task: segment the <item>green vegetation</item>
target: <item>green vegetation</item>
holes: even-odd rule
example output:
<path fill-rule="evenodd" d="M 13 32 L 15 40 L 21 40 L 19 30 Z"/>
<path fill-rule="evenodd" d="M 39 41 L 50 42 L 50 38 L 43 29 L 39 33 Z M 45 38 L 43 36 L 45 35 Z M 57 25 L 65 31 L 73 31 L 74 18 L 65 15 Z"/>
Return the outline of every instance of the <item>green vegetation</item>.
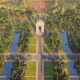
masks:
<path fill-rule="evenodd" d="M 77 5 L 75 9 L 68 9 L 64 11 L 63 14 L 61 10 L 58 11 L 59 11 L 54 13 L 53 10 L 55 9 L 53 7 L 51 9 L 47 11 L 49 16 L 50 16 L 50 19 L 46 19 L 51 21 L 46 21 L 46 26 L 48 26 L 48 28 L 50 28 L 50 30 L 48 29 L 48 31 L 50 31 L 48 35 L 50 36 L 53 35 L 52 33 L 54 33 L 55 30 L 55 35 L 54 35 L 55 37 L 57 36 L 55 36 L 56 35 L 56 32 L 59 35 L 58 32 L 64 31 L 64 30 L 67 31 L 68 34 L 68 41 L 69 41 L 69 45 L 72 50 L 75 53 L 79 53 L 80 52 L 80 48 L 79 47 L 80 46 L 80 38 L 79 35 L 80 35 L 80 24 L 79 23 L 80 22 L 80 12 L 79 9 L 80 9 L 79 6 L 80 4 Z M 54 44 L 52 44 L 52 40 L 54 41 L 56 38 L 54 38 L 52 39 L 52 37 L 50 37 L 50 39 L 49 38 L 46 39 L 45 41 L 46 41 L 47 45 L 49 40 L 49 44 L 51 42 L 50 46 L 48 45 L 50 47 L 50 49 L 54 49 Z M 61 46 L 61 44 L 59 38 L 57 37 L 58 38 L 59 44 Z M 60 47 L 61 50 L 63 49 Z M 50 33 L 52 31 L 51 35 Z M 46 40 L 48 40 L 47 42 Z M 52 30 L 50 31 L 50 30 Z M 55 39 L 53 40 L 53 39 Z M 49 25 L 49 26 L 48 25 Z M 53 26 L 53 27 L 52 26 Z M 52 27 L 52 28 L 51 27 Z M 54 30 L 53 30 L 54 29 Z M 48 36 L 47 36 L 48 37 Z M 57 43 L 58 43 L 58 42 Z"/>
<path fill-rule="evenodd" d="M 25 69 L 25 73 L 26 75 L 24 76 L 36 76 L 36 62 L 34 61 L 25 61 L 26 67 L 25 65 L 24 71 Z"/>
<path fill-rule="evenodd" d="M 44 69 L 44 75 L 47 76 L 53 76 L 53 72 L 52 68 L 53 70 L 53 65 L 51 61 L 45 61 L 44 63 L 44 67 L 45 71 Z"/>
<path fill-rule="evenodd" d="M 24 71 L 24 75 L 23 79 L 25 80 L 29 79 L 32 80 L 33 79 L 34 80 L 36 77 L 36 62 L 34 61 L 25 61 L 24 64 L 25 64 Z"/>
<path fill-rule="evenodd" d="M 75 31 L 68 33 L 69 34 L 68 37 L 69 37 L 69 42 L 72 49 L 73 50 L 73 52 L 78 53 L 80 52 L 80 48 L 79 47 L 80 46 L 80 42 L 78 37 Z M 74 33 L 75 33 L 75 34 Z M 73 34 L 74 34 L 74 35 Z"/>
<path fill-rule="evenodd" d="M 13 76 L 9 79 L 12 80 L 14 79 L 15 80 L 23 80 L 23 71 L 24 65 L 24 61 L 20 61 L 20 59 L 21 58 L 17 57 L 16 58 L 13 62 L 13 67 L 11 71 L 11 76 Z"/>
<path fill-rule="evenodd" d="M 26 80 L 36 80 L 36 78 L 34 77 L 27 77 L 22 79 Z"/>
<path fill-rule="evenodd" d="M 19 44 L 17 50 L 17 51 L 22 52 L 30 52 L 30 48 L 31 50 L 31 52 L 36 52 L 35 44 L 34 47 L 35 48 L 30 47 L 29 43 L 30 44 L 34 44 L 36 43 L 36 41 L 30 30 L 32 30 L 30 29 L 34 26 L 32 25 L 34 24 L 27 22 L 28 18 L 30 15 L 29 16 L 30 11 L 28 10 L 27 12 L 27 10 L 24 12 L 20 10 L 12 10 L 4 8 L 0 8 L 0 26 L 1 24 L 0 31 L 0 52 L 9 52 L 10 47 L 13 35 L 13 31 L 16 30 L 14 31 L 20 30 L 21 34 Z M 29 50 L 28 48 L 29 45 Z"/>
<path fill-rule="evenodd" d="M 10 47 L 13 36 L 13 33 L 15 29 L 18 30 L 16 29 L 20 29 L 19 28 L 15 28 L 15 25 L 18 25 L 19 21 L 21 24 L 23 20 L 24 22 L 25 17 L 24 13 L 21 11 L 16 11 L 18 10 L 13 11 L 9 9 L 4 8 L 0 8 L 0 27 L 1 25 L 0 30 L 0 53 L 3 52 L 9 52 Z M 7 47 L 6 48 L 6 46 L 7 46 Z"/>
<path fill-rule="evenodd" d="M 5 59 L 4 56 L 0 56 L 0 75 L 1 77 L 4 66 Z"/>
<path fill-rule="evenodd" d="M 80 10 L 79 6 L 80 4 L 76 2 L 78 4 L 74 7 L 76 8 L 68 9 L 69 8 L 65 9 L 62 8 L 64 8 L 64 4 L 63 6 L 62 3 L 65 3 L 66 2 L 66 4 L 70 2 L 69 1 L 64 1 L 66 0 L 62 1 L 61 2 L 61 5 L 59 1 L 56 2 L 54 1 L 53 0 L 55 7 L 53 5 L 50 9 L 44 12 L 49 15 L 48 18 L 46 15 L 43 16 L 47 17 L 47 18 L 44 19 L 46 23 L 46 26 L 45 24 L 47 31 L 48 29 L 49 34 L 44 38 L 44 51 L 47 52 L 63 51 L 63 50 L 60 39 L 59 35 L 59 31 L 66 30 L 68 33 L 68 37 L 70 46 L 73 52 L 79 53 L 80 51 L 79 44 L 80 46 L 80 40 L 79 36 L 80 32 L 80 23 L 79 25 L 80 19 L 80 13 L 79 8 Z M 0 40 L 0 52 L 4 52 L 4 49 L 7 53 L 9 50 L 10 45 L 12 38 L 11 36 L 9 40 L 8 37 L 5 37 L 8 39 L 4 39 L 3 41 L 4 36 L 9 34 L 12 36 L 13 32 L 13 30 L 20 30 L 22 31 L 21 34 L 26 34 L 26 32 L 23 31 L 27 29 L 29 28 L 27 27 L 31 27 L 29 29 L 31 30 L 34 25 L 33 23 L 32 25 L 32 19 L 31 21 L 32 15 L 33 15 L 39 12 L 27 9 L 24 10 L 23 3 L 25 2 L 23 1 L 18 3 L 18 1 L 14 9 L 7 7 L 0 7 L 0 26 L 1 24 L 0 31 L 0 37 L 3 37 L 1 38 L 0 38 L 1 42 Z M 30 47 L 28 50 L 28 51 L 26 49 L 22 52 L 29 52 L 31 47 L 30 46 L 30 45 L 28 46 Z M 31 43 L 35 43 L 36 42 L 35 39 L 33 40 L 28 44 L 31 44 Z M 35 51 L 32 47 L 31 51 L 32 50 L 31 52 L 35 52 L 36 50 Z M 15 4 L 16 1 L 12 1 L 11 3 Z M 22 51 L 20 50 L 21 46 L 19 46 L 18 51 Z M 7 45 L 8 46 L 6 49 L 4 45 Z M 26 42 L 26 47 L 27 48 L 28 45 L 27 44 Z M 73 3 L 74 6 L 75 2 L 75 0 Z M 55 10 L 57 9 L 57 13 Z M 8 33 L 6 31 L 7 28 Z M 73 4 L 71 3 L 70 3 L 71 5 Z M 9 44 L 9 45 L 6 44 L 10 43 Z M 4 5 L 7 6 L 9 5 Z M 75 35 L 73 34 L 76 33 Z M 23 44 L 23 46 L 22 49 L 24 46 Z M 10 28 L 8 28 L 9 26 Z M 10 33 L 8 32 L 10 31 Z M 27 36 L 29 34 L 26 35 Z M 55 11 L 55 14 L 54 12 Z M 37 18 L 37 15 L 36 16 Z M 8 42 L 5 42 L 6 41 Z M 35 48 L 35 45 L 34 46 Z M 9 31 L 8 30 L 9 29 Z"/>
<path fill-rule="evenodd" d="M 12 39 L 13 31 L 13 27 L 9 26 L 6 26 L 5 31 L 4 31 L 0 41 L 0 53 L 3 52 L 8 52 L 9 51 Z M 7 47 L 6 48 L 6 46 L 7 46 Z"/>
<path fill-rule="evenodd" d="M 80 80 L 80 58 L 76 58 L 78 59 L 75 59 L 75 63 L 74 66 L 76 69 L 78 73 L 79 77 Z"/>
<path fill-rule="evenodd" d="M 49 78 L 49 79 L 54 80 L 70 80 L 70 77 L 68 75 L 68 69 L 66 65 L 66 63 L 62 62 L 60 63 L 56 60 L 55 59 L 51 61 L 45 61 L 44 66 L 45 72 L 44 70 L 45 80 L 47 80 Z M 50 76 L 52 77 L 48 77 L 49 76 Z"/>
<path fill-rule="evenodd" d="M 48 36 L 47 34 L 44 38 L 44 52 L 49 53 L 58 52 L 62 52 L 63 50 L 63 49 L 60 38 L 59 33 L 60 32 L 62 32 L 67 31 L 69 46 L 75 54 L 76 53 L 80 53 L 80 3 L 74 1 L 73 3 L 70 2 L 66 0 L 57 0 L 57 2 L 52 0 L 54 3 L 54 5 L 49 8 L 49 9 L 45 11 L 41 11 L 41 13 L 37 11 L 30 10 L 27 8 L 25 8 L 25 5 L 28 0 L 19 0 L 19 2 L 14 1 L 14 0 L 7 3 L 1 3 L 0 6 L 0 53 L 2 53 L 9 52 L 13 36 L 14 31 L 20 31 L 20 38 L 17 49 L 17 52 L 30 53 L 35 53 L 36 51 L 36 39 L 32 33 L 32 31 L 35 26 L 34 21 L 35 23 L 37 19 L 41 19 L 45 21 L 45 27 L 48 32 Z M 35 80 L 36 78 L 36 61 L 26 61 L 20 62 L 20 58 L 13 60 L 13 67 L 11 71 L 11 80 L 13 79 L 16 80 L 23 80 L 21 79 L 28 80 Z M 58 79 L 65 80 L 70 80 L 68 69 L 68 68 L 65 61 L 64 63 L 64 60 L 60 60 L 60 62 L 59 62 L 55 59 L 51 61 L 45 61 L 44 65 L 45 73 L 44 71 L 45 79 L 46 80 L 60 80 Z M 2 72 L 4 66 L 5 58 L 0 56 L 0 76 Z M 74 65 L 77 70 L 80 76 L 80 60 L 78 59 L 76 60 L 75 61 L 75 65 Z M 42 16 L 36 15 L 35 18 L 32 16 L 36 14 L 45 14 Z M 47 14 L 48 16 L 45 15 Z M 39 18 L 40 17 L 42 18 Z M 52 77 L 49 77 L 50 76 Z"/>
<path fill-rule="evenodd" d="M 33 45 L 28 45 L 28 52 L 31 53 L 36 53 L 36 45 L 35 44 Z"/>
<path fill-rule="evenodd" d="M 45 77 L 45 80 L 53 80 L 53 77 Z"/>
<path fill-rule="evenodd" d="M 30 53 L 36 53 L 36 37 L 32 36 L 34 35 L 32 33 L 30 37 L 29 38 L 28 52 Z"/>
<path fill-rule="evenodd" d="M 36 62 L 34 61 L 28 61 L 24 60 L 20 61 L 20 57 L 16 57 L 14 61 L 13 62 L 13 67 L 11 71 L 11 76 L 13 76 L 9 79 L 11 80 L 15 79 L 16 80 L 28 80 L 26 79 L 31 80 L 33 79 L 34 80 L 36 79 Z"/>
<path fill-rule="evenodd" d="M 45 25 L 48 31 L 48 35 L 44 38 L 44 44 L 46 44 L 48 49 L 52 52 L 60 51 L 64 50 L 62 48 L 61 40 L 60 42 L 60 37 L 58 31 L 58 26 L 53 23 L 52 21 L 48 20 L 46 21 L 46 25 Z M 47 51 L 49 50 L 46 50 L 46 47 L 44 48 L 46 52 Z"/>
<path fill-rule="evenodd" d="M 27 23 L 24 23 L 20 26 L 22 27 L 19 27 L 17 26 L 16 30 L 17 28 L 22 31 L 21 32 L 19 43 L 17 49 L 18 52 L 22 52 L 27 53 L 25 52 L 29 53 L 27 52 L 32 53 L 36 52 L 36 39 L 33 35 L 30 30 L 31 29 L 30 26 L 32 26 Z"/>

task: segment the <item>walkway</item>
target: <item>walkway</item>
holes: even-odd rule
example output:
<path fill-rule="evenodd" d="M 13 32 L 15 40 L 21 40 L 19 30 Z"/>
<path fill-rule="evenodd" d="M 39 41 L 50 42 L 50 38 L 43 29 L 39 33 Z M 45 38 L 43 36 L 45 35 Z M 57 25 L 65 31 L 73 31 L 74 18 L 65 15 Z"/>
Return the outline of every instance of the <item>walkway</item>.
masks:
<path fill-rule="evenodd" d="M 36 80 L 44 80 L 44 74 L 43 71 L 44 73 L 43 68 L 44 68 L 43 65 L 42 57 L 43 49 L 43 37 L 41 36 L 37 36 L 37 52 L 39 56 L 39 61 L 37 61 L 36 68 Z"/>

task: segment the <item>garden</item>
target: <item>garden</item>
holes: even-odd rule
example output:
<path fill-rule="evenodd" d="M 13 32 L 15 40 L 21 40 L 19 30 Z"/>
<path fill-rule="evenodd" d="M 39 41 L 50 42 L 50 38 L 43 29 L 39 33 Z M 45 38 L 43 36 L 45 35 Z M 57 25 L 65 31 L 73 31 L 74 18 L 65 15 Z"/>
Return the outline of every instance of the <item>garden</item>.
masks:
<path fill-rule="evenodd" d="M 2 74 L 2 72 L 4 68 L 5 58 L 4 56 L 0 56 L 0 77 Z"/>
<path fill-rule="evenodd" d="M 78 59 L 75 59 L 75 63 L 74 66 L 76 69 L 78 73 L 79 77 L 80 80 L 80 58 L 76 58 Z"/>
<path fill-rule="evenodd" d="M 66 63 L 62 62 L 60 62 L 54 59 L 55 60 L 49 61 L 45 61 L 44 64 L 44 70 L 45 80 L 51 79 L 52 80 L 70 80 L 70 77 L 67 75 L 69 75 L 67 65 L 66 67 Z"/>
<path fill-rule="evenodd" d="M 24 69 L 24 75 L 23 79 L 26 80 L 36 80 L 36 61 L 24 61 L 25 66 Z"/>
<path fill-rule="evenodd" d="M 64 10 L 63 14 L 61 11 L 63 10 L 59 10 L 59 11 L 55 13 L 53 12 L 54 8 L 51 8 L 50 11 L 49 9 L 47 13 L 49 14 L 50 18 L 49 20 L 51 20 L 47 22 L 46 20 L 46 23 L 47 25 L 45 25 L 49 27 L 48 28 L 50 28 L 54 34 L 54 30 L 55 32 L 55 34 L 59 32 L 67 31 L 68 35 L 68 40 L 69 44 L 68 44 L 70 47 L 72 51 L 72 52 L 77 53 L 79 53 L 80 51 L 80 47 L 79 49 L 80 43 L 80 36 L 79 38 L 80 32 L 80 23 L 79 25 L 80 21 L 80 16 L 79 5 L 76 5 L 78 6 L 74 9 L 68 9 Z M 50 27 L 53 26 L 53 29 Z M 53 45 L 54 47 L 54 44 L 50 45 L 52 46 Z M 48 26 L 48 23 L 50 25 Z M 61 45 L 61 43 L 58 44 Z M 52 49 L 54 48 L 53 46 Z M 50 33 L 49 34 L 50 36 Z"/>
<path fill-rule="evenodd" d="M 48 32 L 48 35 L 44 37 L 44 51 L 50 53 L 48 52 L 53 52 L 51 53 L 56 52 L 62 52 L 63 50 L 63 49 L 60 38 L 59 33 L 59 29 L 58 28 L 52 21 L 48 20 L 46 21 L 46 25 L 45 25 Z"/>
<path fill-rule="evenodd" d="M 17 48 L 17 52 L 31 53 L 35 53 L 36 51 L 36 39 L 34 35 L 32 34 L 30 28 L 31 30 L 30 26 L 32 26 L 27 23 L 23 23 L 25 24 L 21 25 L 21 27 L 16 26 L 18 27 L 15 28 L 19 28 L 17 29 L 21 30 L 20 38 L 19 43 Z"/>
<path fill-rule="evenodd" d="M 13 68 L 11 70 L 11 76 L 10 80 L 14 80 L 12 79 L 17 80 L 33 80 L 31 79 L 36 80 L 36 61 L 33 61 L 21 60 L 20 57 L 16 57 L 14 61 L 13 62 Z"/>

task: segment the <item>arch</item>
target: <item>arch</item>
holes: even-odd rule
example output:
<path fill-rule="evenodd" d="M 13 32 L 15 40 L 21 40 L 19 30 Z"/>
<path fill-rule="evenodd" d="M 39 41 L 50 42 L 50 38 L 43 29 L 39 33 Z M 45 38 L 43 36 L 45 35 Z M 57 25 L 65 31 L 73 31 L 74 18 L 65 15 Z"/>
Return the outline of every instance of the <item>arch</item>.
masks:
<path fill-rule="evenodd" d="M 44 25 L 45 25 L 44 21 L 40 20 L 39 19 L 36 23 L 36 34 L 38 35 L 42 35 L 44 32 Z"/>

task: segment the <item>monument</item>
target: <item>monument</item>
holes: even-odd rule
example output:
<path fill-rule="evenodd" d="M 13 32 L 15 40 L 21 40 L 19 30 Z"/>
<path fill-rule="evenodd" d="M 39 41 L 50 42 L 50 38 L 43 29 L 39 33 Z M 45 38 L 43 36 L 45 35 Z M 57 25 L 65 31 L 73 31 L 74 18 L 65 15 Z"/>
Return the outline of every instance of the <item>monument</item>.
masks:
<path fill-rule="evenodd" d="M 39 35 L 43 35 L 44 33 L 44 27 L 45 23 L 41 20 L 38 20 L 36 23 L 36 34 Z"/>

